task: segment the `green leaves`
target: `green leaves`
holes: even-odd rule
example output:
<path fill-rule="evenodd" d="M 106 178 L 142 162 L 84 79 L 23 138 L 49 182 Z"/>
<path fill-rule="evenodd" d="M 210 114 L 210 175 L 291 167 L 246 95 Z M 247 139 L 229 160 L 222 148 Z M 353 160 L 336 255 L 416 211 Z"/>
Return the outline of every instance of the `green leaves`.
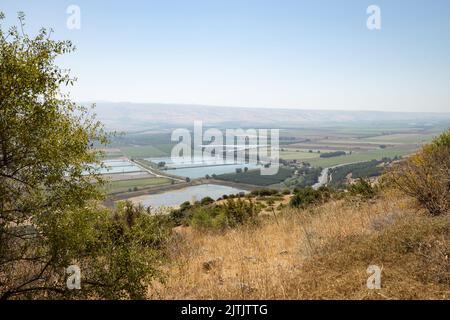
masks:
<path fill-rule="evenodd" d="M 62 86 L 72 85 L 75 80 L 67 71 L 59 68 L 55 63 L 56 56 L 73 51 L 74 47 L 70 41 L 56 41 L 49 38 L 50 32 L 42 28 L 33 39 L 24 33 L 25 15 L 19 13 L 20 33 L 16 27 L 5 34 L 0 28 L 0 280 L 0 299 L 16 297 L 26 293 L 28 297 L 88 297 L 93 294 L 97 297 L 110 298 L 141 298 L 145 296 L 147 285 L 151 278 L 157 274 L 158 261 L 162 258 L 163 247 L 170 230 L 162 217 L 151 216 L 141 207 L 136 208 L 129 204 L 122 206 L 114 213 L 102 207 L 98 201 L 103 198 L 102 187 L 103 180 L 92 168 L 93 163 L 100 165 L 99 152 L 93 147 L 95 142 L 106 145 L 108 138 L 101 123 L 96 120 L 91 110 L 73 103 L 62 91 Z M 65 285 L 65 268 L 74 263 L 80 265 L 82 272 L 82 290 L 76 293 L 68 291 Z"/>

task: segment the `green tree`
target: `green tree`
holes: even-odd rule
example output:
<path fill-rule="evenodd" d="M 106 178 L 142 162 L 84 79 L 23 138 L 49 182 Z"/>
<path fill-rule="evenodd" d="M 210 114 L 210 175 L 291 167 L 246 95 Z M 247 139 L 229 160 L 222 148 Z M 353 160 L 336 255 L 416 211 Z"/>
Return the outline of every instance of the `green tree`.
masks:
<path fill-rule="evenodd" d="M 151 266 L 161 245 L 165 229 L 163 219 L 145 214 L 145 210 L 128 205 L 120 208 L 114 213 L 100 207 L 102 178 L 92 164 L 100 165 L 98 152 L 94 147 L 95 143 L 105 144 L 108 139 L 101 125 L 93 116 L 89 110 L 72 102 L 62 88 L 72 85 L 75 79 L 55 64 L 55 57 L 71 52 L 74 48 L 71 42 L 51 40 L 51 31 L 42 28 L 34 38 L 24 33 L 24 14 L 19 14 L 19 26 L 4 31 L 1 24 L 5 16 L 0 12 L 0 299 L 20 297 L 40 298 L 62 297 L 75 295 L 85 297 L 94 294 L 98 297 L 142 297 L 145 293 L 145 280 L 156 274 Z M 65 268 L 72 264 L 80 265 L 82 273 L 82 290 L 68 291 L 65 284 Z M 132 215 L 133 224 L 125 218 Z M 156 235 L 159 241 L 149 239 Z"/>

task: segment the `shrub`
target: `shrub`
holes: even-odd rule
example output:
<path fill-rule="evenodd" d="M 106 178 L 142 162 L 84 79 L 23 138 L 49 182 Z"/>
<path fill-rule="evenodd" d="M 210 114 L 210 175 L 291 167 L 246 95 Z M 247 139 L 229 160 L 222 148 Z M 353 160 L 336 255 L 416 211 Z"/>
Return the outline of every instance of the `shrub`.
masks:
<path fill-rule="evenodd" d="M 436 216 L 448 213 L 450 209 L 450 128 L 448 130 L 435 139 L 429 144 L 424 146 L 421 151 L 393 167 L 387 176 L 387 181 L 404 193 L 416 199 L 420 205 L 426 209 L 430 215 Z"/>
<path fill-rule="evenodd" d="M 227 224 L 225 216 L 217 207 L 200 207 L 196 208 L 190 220 L 189 224 L 193 227 L 199 229 L 221 229 L 226 228 Z"/>
<path fill-rule="evenodd" d="M 322 203 L 329 199 L 331 194 L 328 188 L 319 188 L 317 191 L 310 187 L 300 189 L 296 189 L 294 194 L 290 201 L 290 206 L 298 208 L 304 208 L 312 204 L 317 204 Z"/>
<path fill-rule="evenodd" d="M 211 197 L 207 196 L 208 197 L 203 198 L 200 203 L 202 205 L 207 205 L 213 203 L 214 203 L 214 201 Z"/>
<path fill-rule="evenodd" d="M 260 210 L 253 202 L 246 200 L 239 199 L 235 200 L 229 199 L 222 205 L 204 206 L 198 207 L 193 210 L 192 215 L 188 223 L 195 228 L 202 229 L 219 229 L 232 228 L 247 223 L 251 223 L 253 224 L 257 222 L 257 216 Z"/>
<path fill-rule="evenodd" d="M 355 196 L 359 196 L 365 199 L 369 199 L 374 197 L 377 193 L 377 188 L 372 186 L 370 182 L 370 181 L 367 180 L 362 178 L 359 178 L 355 183 L 348 186 L 347 189 L 350 195 Z"/>
<path fill-rule="evenodd" d="M 193 207 L 189 201 L 185 201 L 185 202 L 181 204 L 179 208 L 171 210 L 170 215 L 169 213 L 169 218 L 175 226 L 176 225 L 181 225 L 186 224 L 186 220 L 190 218 L 190 211 Z"/>
<path fill-rule="evenodd" d="M 180 209 L 184 210 L 187 209 L 191 208 L 192 206 L 190 202 L 191 201 L 186 201 L 184 202 L 180 205 Z"/>
<path fill-rule="evenodd" d="M 254 190 L 249 193 L 253 196 L 257 196 L 262 197 L 275 195 L 279 193 L 277 190 L 273 189 L 257 189 L 259 190 Z"/>

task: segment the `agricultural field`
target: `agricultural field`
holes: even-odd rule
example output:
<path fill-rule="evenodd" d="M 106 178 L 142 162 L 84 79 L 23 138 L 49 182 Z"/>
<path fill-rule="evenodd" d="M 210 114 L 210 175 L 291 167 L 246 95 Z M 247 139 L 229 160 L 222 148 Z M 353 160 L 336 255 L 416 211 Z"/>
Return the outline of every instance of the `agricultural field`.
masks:
<path fill-rule="evenodd" d="M 161 132 L 145 132 L 124 133 L 112 139 L 112 143 L 111 145 L 114 150 L 130 158 L 162 157 L 170 155 L 174 142 L 171 141 L 171 136 L 170 131 L 161 133 Z"/>
<path fill-rule="evenodd" d="M 110 193 L 125 192 L 129 191 L 131 189 L 138 188 L 138 189 L 155 186 L 160 185 L 166 185 L 170 183 L 169 179 L 157 177 L 149 177 L 151 178 L 146 178 L 126 180 L 121 180 L 108 182 L 105 187 L 106 192 Z"/>
<path fill-rule="evenodd" d="M 168 148 L 166 145 L 158 147 L 158 146 L 147 145 L 145 146 L 134 146 L 120 147 L 120 149 L 123 153 L 125 155 L 130 158 L 136 158 L 157 157 L 162 157 L 171 154 L 166 151 Z"/>
<path fill-rule="evenodd" d="M 317 167 L 321 167 L 325 168 L 337 165 L 346 164 L 357 162 L 367 161 L 374 160 L 380 160 L 385 157 L 391 158 L 403 156 L 407 155 L 415 151 L 414 150 L 408 149 L 395 149 L 381 149 L 363 152 L 357 153 L 348 154 L 344 156 L 340 156 L 331 158 L 320 158 L 312 159 L 308 161 L 312 166 Z"/>
<path fill-rule="evenodd" d="M 381 124 L 377 126 L 370 127 L 352 126 L 341 126 L 317 128 L 285 129 L 280 130 L 280 159 L 287 161 L 294 160 L 308 162 L 316 168 L 325 167 L 364 161 L 379 160 L 384 157 L 404 156 L 415 151 L 424 143 L 429 141 L 435 134 L 434 129 L 418 128 L 403 126 L 396 127 Z M 146 131 L 124 134 L 114 139 L 111 148 L 106 151 L 106 158 L 111 158 L 119 156 L 123 156 L 134 159 L 140 159 L 156 157 L 169 157 L 175 142 L 170 141 L 170 129 L 162 132 L 150 132 Z M 345 150 L 346 155 L 328 158 L 321 158 L 320 154 Z M 238 179 L 244 179 L 247 183 L 258 184 L 260 180 L 253 174 L 248 174 Z"/>
<path fill-rule="evenodd" d="M 280 158 L 284 160 L 296 160 L 301 161 L 319 157 L 321 155 L 319 154 L 318 154 L 317 150 L 313 150 L 313 152 L 311 153 L 307 151 L 296 149 L 292 149 L 288 148 L 290 149 L 283 149 L 283 151 L 280 151 Z"/>
<path fill-rule="evenodd" d="M 290 137 L 296 137 L 297 140 L 293 143 L 282 146 L 283 151 L 280 152 L 280 158 L 287 161 L 294 160 L 309 162 L 313 167 L 329 167 L 337 165 L 374 160 L 380 160 L 384 157 L 395 158 L 393 157 L 404 156 L 412 153 L 425 143 L 429 142 L 436 134 L 436 128 L 419 128 L 404 126 L 395 127 L 381 124 L 379 126 L 373 127 L 348 126 L 340 127 L 338 126 L 325 128 L 304 130 L 283 130 L 282 135 Z M 345 151 L 346 155 L 327 158 L 321 158 L 319 154 L 332 152 Z M 308 150 L 313 150 L 313 153 L 309 153 Z M 320 149 L 320 153 L 316 152 Z"/>
<path fill-rule="evenodd" d="M 374 143 L 386 143 L 407 144 L 420 144 L 428 142 L 432 140 L 434 136 L 434 134 L 405 133 L 402 134 L 395 134 L 379 136 L 371 137 L 364 139 L 369 142 L 374 141 Z"/>

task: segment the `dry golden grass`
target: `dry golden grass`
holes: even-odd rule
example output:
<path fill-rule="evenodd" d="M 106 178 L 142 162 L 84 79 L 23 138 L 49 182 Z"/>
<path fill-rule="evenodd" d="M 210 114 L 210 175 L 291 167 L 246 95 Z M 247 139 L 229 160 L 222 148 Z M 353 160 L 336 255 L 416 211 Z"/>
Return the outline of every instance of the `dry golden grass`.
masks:
<path fill-rule="evenodd" d="M 346 200 L 335 201 L 307 210 L 284 209 L 282 214 L 266 216 L 259 227 L 244 226 L 222 233 L 204 233 L 186 228 L 178 231 L 179 239 L 170 246 L 171 262 L 166 271 L 167 275 L 165 283 L 154 283 L 149 289 L 149 298 L 156 299 L 312 299 L 421 298 L 448 298 L 450 288 L 449 241 L 448 232 L 450 223 L 448 217 L 434 218 L 426 217 L 414 207 L 410 200 L 392 192 L 383 193 L 380 199 L 368 202 L 350 202 Z M 366 288 L 367 275 L 366 270 L 369 264 L 376 264 L 383 268 L 381 290 L 370 290 Z"/>

